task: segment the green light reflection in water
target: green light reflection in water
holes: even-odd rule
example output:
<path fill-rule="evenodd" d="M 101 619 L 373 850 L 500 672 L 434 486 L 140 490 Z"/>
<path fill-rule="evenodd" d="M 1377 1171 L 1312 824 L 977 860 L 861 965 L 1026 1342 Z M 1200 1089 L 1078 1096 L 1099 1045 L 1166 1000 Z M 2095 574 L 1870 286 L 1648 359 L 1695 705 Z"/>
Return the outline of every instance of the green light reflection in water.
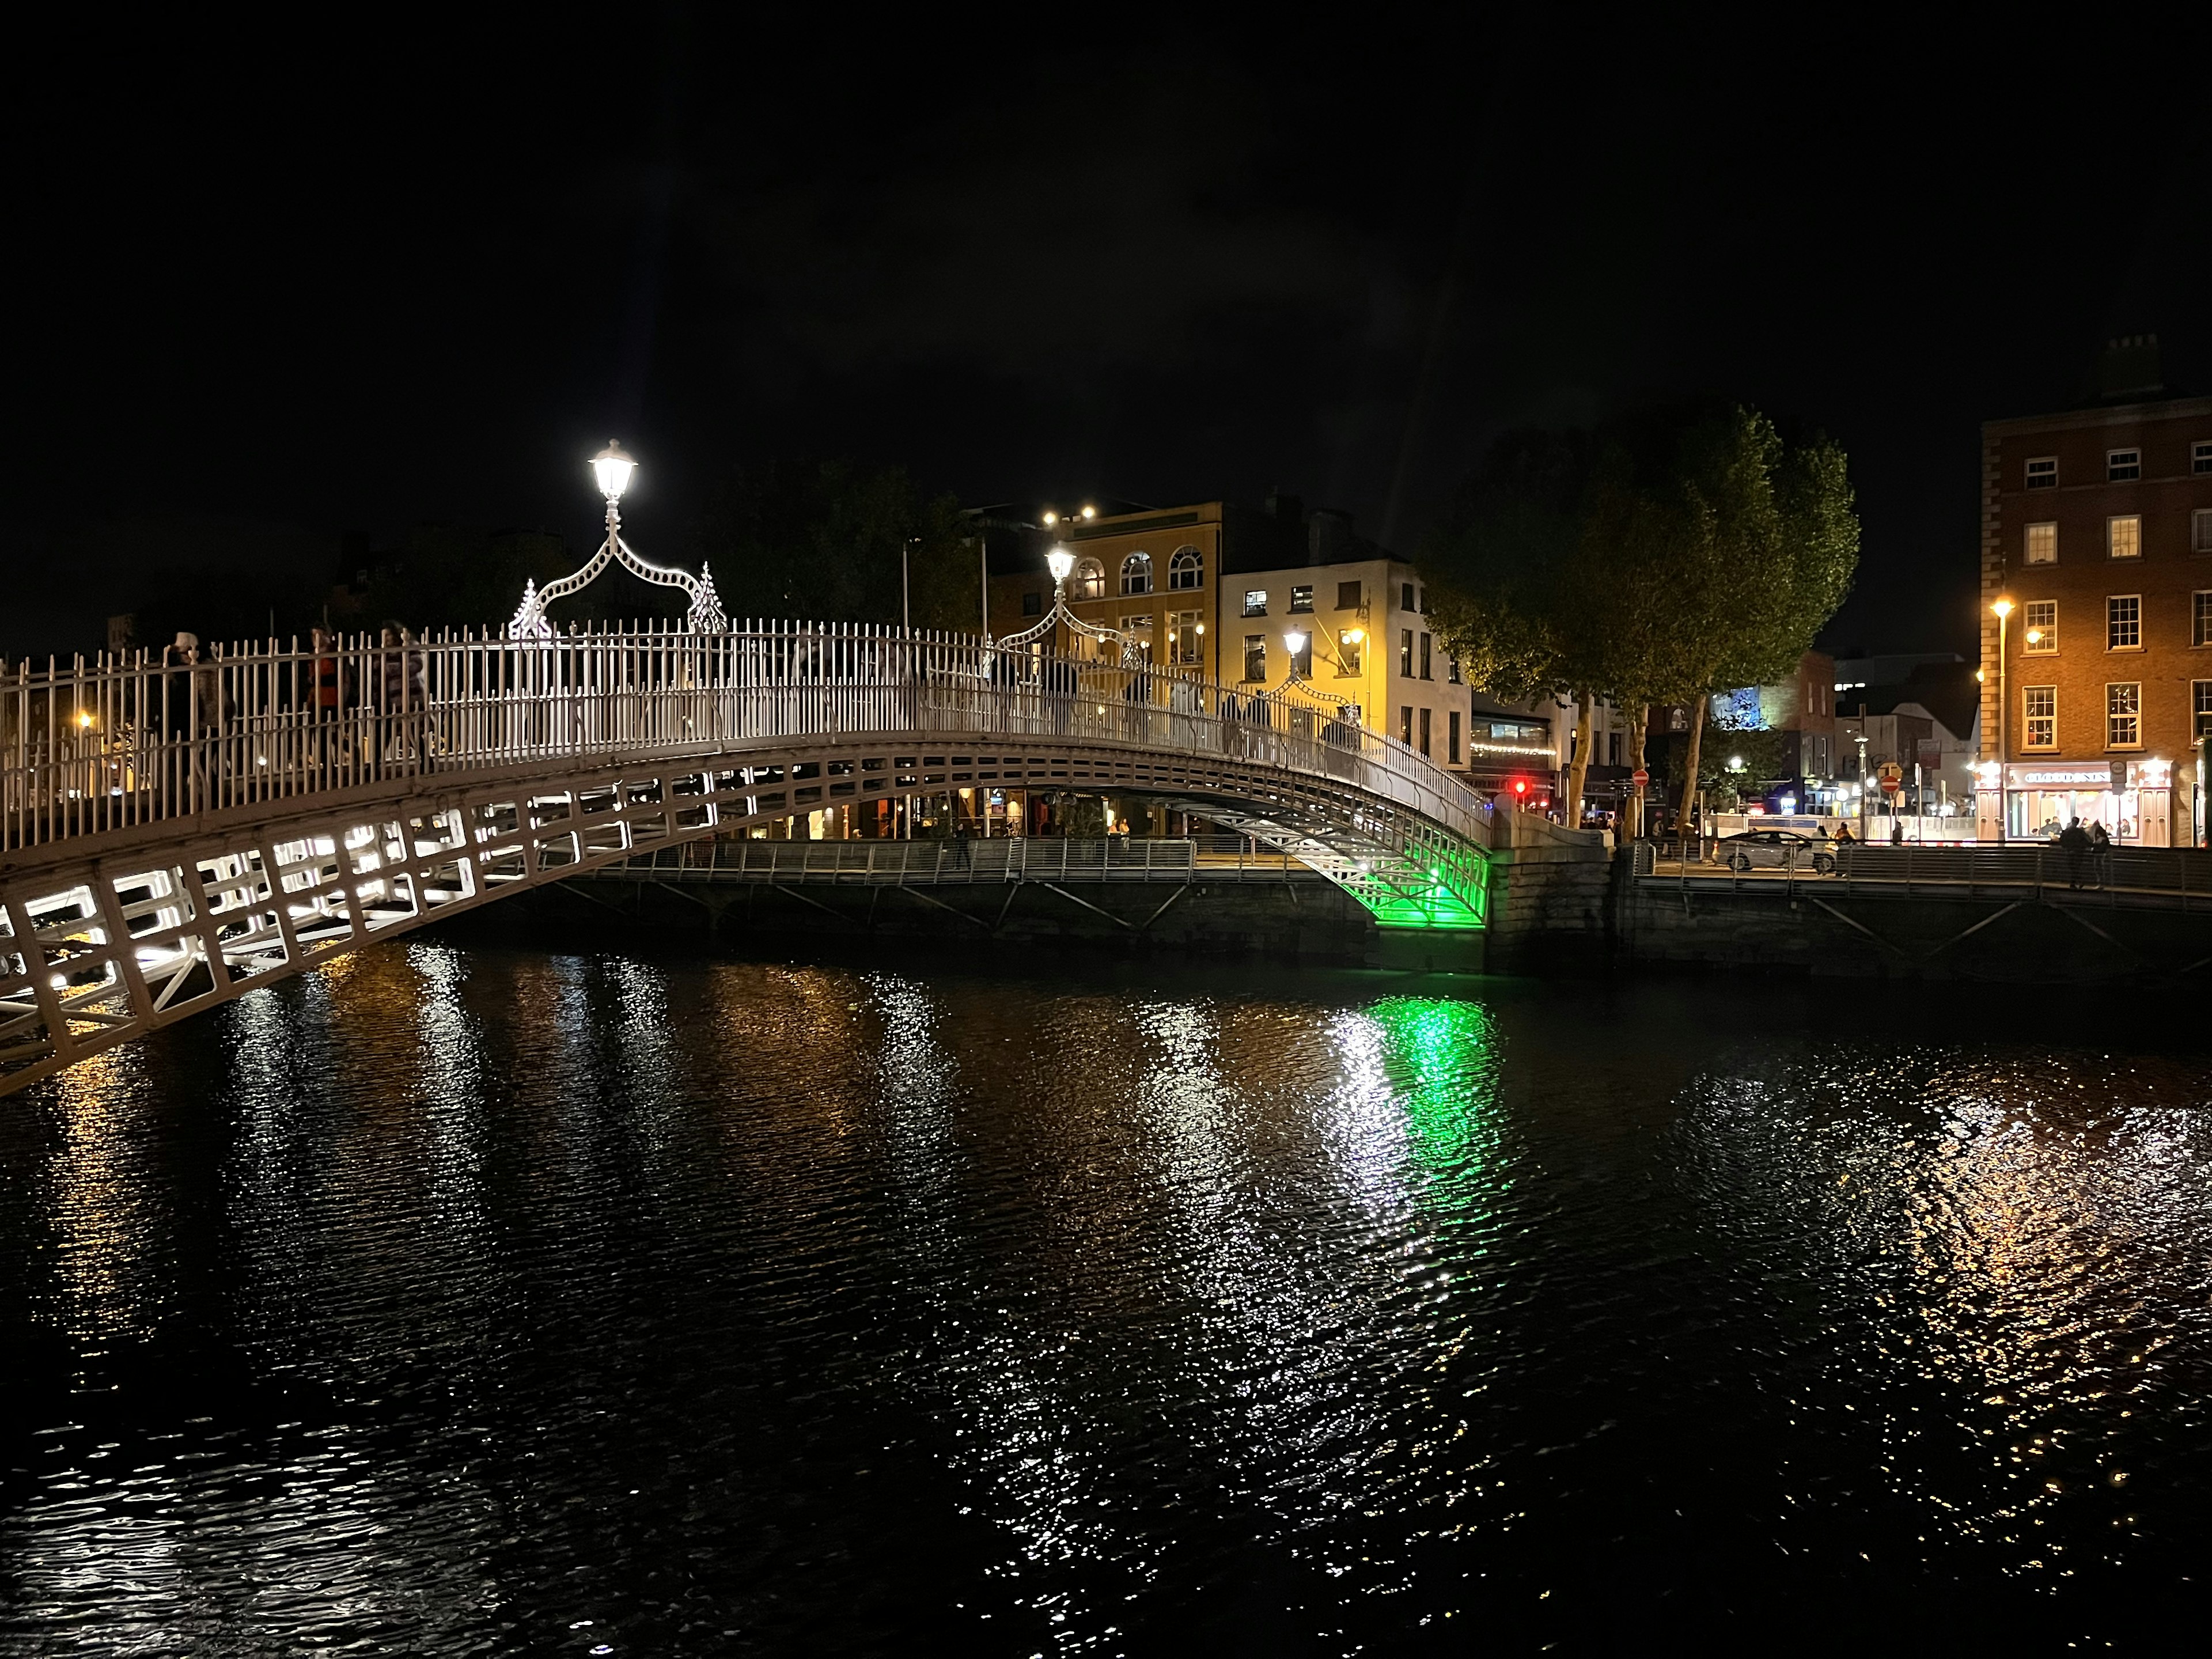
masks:
<path fill-rule="evenodd" d="M 1448 999 L 1394 997 L 1377 1002 L 1369 1012 L 1385 1037 L 1385 1066 L 1404 1103 L 1410 1151 L 1417 1164 L 1435 1177 L 1469 1175 L 1486 1162 L 1498 1138 L 1498 1041 L 1492 1016 L 1479 1003 Z"/>

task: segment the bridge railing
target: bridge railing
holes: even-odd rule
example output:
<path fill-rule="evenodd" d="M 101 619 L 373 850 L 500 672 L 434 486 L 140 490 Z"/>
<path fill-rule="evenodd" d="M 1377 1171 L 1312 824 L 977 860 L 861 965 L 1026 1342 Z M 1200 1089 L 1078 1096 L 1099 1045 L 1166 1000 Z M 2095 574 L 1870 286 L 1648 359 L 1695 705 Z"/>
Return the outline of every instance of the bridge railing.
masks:
<path fill-rule="evenodd" d="M 787 879 L 872 884 L 995 883 L 1023 879 L 1145 880 L 1198 870 L 1198 845 L 1190 839 L 1140 839 L 1123 837 L 951 837 L 920 840 L 775 841 L 760 839 L 723 839 L 662 848 L 612 868 L 608 874 L 767 882 Z"/>
<path fill-rule="evenodd" d="M 0 851 L 82 839 L 143 824 L 481 768 L 769 747 L 784 739 L 908 738 L 916 745 L 1003 738 L 1108 744 L 1249 763 L 1352 785 L 1418 813 L 1473 842 L 1486 842 L 1490 809 L 1467 785 L 1401 743 L 1293 698 L 1207 682 L 1163 666 L 994 647 L 978 638 L 854 625 L 765 623 L 712 635 L 653 623 L 520 640 L 465 632 L 428 638 L 362 635 L 76 659 L 70 665 L 0 665 Z"/>

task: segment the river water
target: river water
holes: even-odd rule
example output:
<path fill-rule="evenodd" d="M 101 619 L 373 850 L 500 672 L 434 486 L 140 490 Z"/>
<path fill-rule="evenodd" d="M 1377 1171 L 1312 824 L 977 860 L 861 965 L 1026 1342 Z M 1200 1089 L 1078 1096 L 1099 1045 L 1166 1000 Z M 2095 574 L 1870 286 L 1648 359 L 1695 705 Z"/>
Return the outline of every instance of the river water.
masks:
<path fill-rule="evenodd" d="M 1615 1652 L 1696 1639 L 1711 1650 L 1933 1646 L 2010 1632 L 2026 1652 L 2136 1645 L 2176 1611 L 2201 1612 L 2212 1465 L 2212 1066 L 2193 1010 L 2072 1009 L 1698 981 L 1601 986 L 1196 967 L 756 961 L 618 945 L 602 954 L 443 941 L 375 950 L 115 1052 L 0 1104 L 0 1265 L 8 1464 L 0 1490 L 0 1653 L 272 1654 L 1160 1653 Z"/>

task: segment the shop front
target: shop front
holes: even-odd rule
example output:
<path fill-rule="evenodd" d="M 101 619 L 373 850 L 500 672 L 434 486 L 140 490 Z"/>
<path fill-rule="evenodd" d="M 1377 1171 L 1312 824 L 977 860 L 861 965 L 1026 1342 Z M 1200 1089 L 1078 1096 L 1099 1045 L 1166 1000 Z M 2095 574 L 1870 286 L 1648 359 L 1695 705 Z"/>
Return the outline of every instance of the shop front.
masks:
<path fill-rule="evenodd" d="M 2004 769 L 2005 836 L 2011 841 L 2053 839 L 2077 817 L 2085 829 L 2100 823 L 2115 843 L 2162 848 L 2172 844 L 2172 766 L 2166 760 L 2149 759 L 2142 761 L 2014 763 Z"/>

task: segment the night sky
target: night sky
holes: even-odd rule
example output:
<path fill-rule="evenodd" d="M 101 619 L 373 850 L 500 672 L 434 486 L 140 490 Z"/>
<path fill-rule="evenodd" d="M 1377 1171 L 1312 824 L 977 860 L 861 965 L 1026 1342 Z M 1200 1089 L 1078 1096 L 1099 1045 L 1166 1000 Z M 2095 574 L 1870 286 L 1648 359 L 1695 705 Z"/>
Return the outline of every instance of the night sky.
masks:
<path fill-rule="evenodd" d="M 857 10 L 809 38 L 753 8 L 453 13 L 378 9 L 299 35 L 210 16 L 25 42 L 14 85 L 9 447 L 29 494 L 5 538 L 0 650 L 87 649 L 147 569 L 192 562 L 222 581 L 332 551 L 344 530 L 392 544 L 418 521 L 558 528 L 587 552 L 597 513 L 581 460 L 614 434 L 644 460 L 627 520 L 640 550 L 672 556 L 712 473 L 746 460 L 819 454 L 901 465 L 968 501 L 1259 500 L 1276 488 L 1354 513 L 1364 532 L 1410 550 L 1473 457 L 1509 425 L 1589 422 L 1644 400 L 1722 392 L 1836 435 L 1852 454 L 1867 538 L 1859 588 L 1827 639 L 1878 648 L 1972 648 L 1978 422 L 2075 402 L 2106 336 L 2157 331 L 2170 385 L 2212 389 L 2212 150 L 2204 115 L 2203 26 L 2130 13 L 2124 58 L 2017 14 L 2009 43 L 1725 31 L 1622 36 L 1595 12 L 1333 11 L 1326 28 L 1249 11 L 1216 29 L 1117 11 L 1058 40 L 1013 13 L 999 30 L 897 33 Z"/>

